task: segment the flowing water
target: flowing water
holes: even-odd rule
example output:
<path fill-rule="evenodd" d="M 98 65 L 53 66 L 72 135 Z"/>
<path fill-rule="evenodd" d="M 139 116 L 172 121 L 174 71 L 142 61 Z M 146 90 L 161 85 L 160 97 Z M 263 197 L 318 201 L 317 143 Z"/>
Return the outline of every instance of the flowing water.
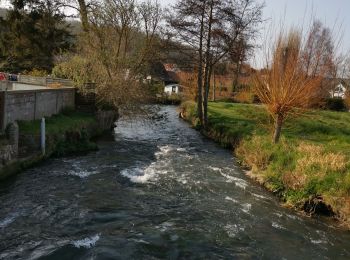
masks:
<path fill-rule="evenodd" d="M 100 151 L 85 156 L 50 160 L 0 185 L 0 259 L 200 259 L 350 259 L 350 233 L 339 230 L 324 222 L 304 217 L 282 207 L 273 196 L 246 178 L 229 151 L 204 138 L 177 117 L 176 107 L 163 107 L 149 123 L 119 121 L 113 137 L 99 141 Z"/>

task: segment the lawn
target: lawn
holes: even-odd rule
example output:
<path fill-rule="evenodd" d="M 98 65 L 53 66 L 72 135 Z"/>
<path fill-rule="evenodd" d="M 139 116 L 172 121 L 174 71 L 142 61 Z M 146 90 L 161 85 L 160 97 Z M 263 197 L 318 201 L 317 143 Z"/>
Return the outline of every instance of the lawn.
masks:
<path fill-rule="evenodd" d="M 276 145 L 272 143 L 272 130 L 273 122 L 263 106 L 259 105 L 226 103 L 222 102 L 209 103 L 209 129 L 205 134 L 226 146 L 232 146 L 235 150 L 235 154 L 242 164 L 249 169 L 249 176 L 257 180 L 266 187 L 280 196 L 286 205 L 313 213 L 322 211 L 330 213 L 330 209 L 345 223 L 350 224 L 350 113 L 315 110 L 311 110 L 302 115 L 288 118 L 282 130 L 282 137 L 280 143 Z M 188 120 L 196 125 L 198 121 L 195 117 L 196 111 L 194 102 L 185 102 L 182 107 Z"/>
<path fill-rule="evenodd" d="M 49 135 L 53 135 L 65 133 L 65 132 L 80 129 L 85 126 L 86 127 L 90 125 L 95 123 L 95 117 L 89 114 L 73 111 L 69 111 L 61 114 L 52 116 L 53 117 L 46 118 L 46 133 Z M 19 124 L 20 134 L 40 135 L 40 130 L 41 120 L 36 120 L 34 121 L 20 121 Z"/>
<path fill-rule="evenodd" d="M 98 125 L 94 115 L 73 111 L 64 111 L 63 113 L 46 118 L 46 151 L 49 156 L 64 156 L 74 154 L 83 154 L 97 149 L 97 145 L 89 140 L 99 132 Z M 28 136 L 30 137 L 40 135 L 40 130 L 41 120 L 37 120 L 33 121 L 19 121 L 19 131 L 21 135 Z M 26 138 L 22 139 L 26 141 Z M 30 144 L 32 144 L 31 140 Z"/>
<path fill-rule="evenodd" d="M 338 112 L 328 111 L 312 110 L 303 115 L 287 119 L 282 132 L 282 136 L 290 141 L 297 142 L 305 141 L 317 145 L 323 145 L 328 151 L 339 152 L 346 154 L 350 160 L 350 113 L 346 112 Z M 264 107 L 260 105 L 224 103 L 209 103 L 209 120 L 212 128 L 218 131 L 224 130 L 229 136 L 243 138 L 247 138 L 253 135 L 261 135 L 266 136 L 271 135 L 272 131 L 272 121 L 268 115 Z"/>

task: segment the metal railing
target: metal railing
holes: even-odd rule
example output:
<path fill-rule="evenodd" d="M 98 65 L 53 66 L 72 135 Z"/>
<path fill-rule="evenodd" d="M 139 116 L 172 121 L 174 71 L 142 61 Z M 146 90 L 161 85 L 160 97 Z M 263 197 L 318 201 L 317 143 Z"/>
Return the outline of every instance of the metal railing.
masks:
<path fill-rule="evenodd" d="M 71 87 L 73 86 L 73 82 L 71 80 L 65 79 L 56 78 L 46 77 L 37 77 L 25 75 L 19 75 L 18 78 L 18 82 L 20 83 L 34 85 L 44 86 L 48 87 L 52 86 L 57 87 L 59 86 L 64 87 Z"/>

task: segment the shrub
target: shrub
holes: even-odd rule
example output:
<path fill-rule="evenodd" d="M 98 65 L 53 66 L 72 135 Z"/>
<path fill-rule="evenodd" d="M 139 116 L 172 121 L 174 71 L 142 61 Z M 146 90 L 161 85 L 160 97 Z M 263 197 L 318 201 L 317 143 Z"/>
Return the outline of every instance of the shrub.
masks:
<path fill-rule="evenodd" d="M 236 154 L 244 161 L 244 163 L 251 167 L 253 172 L 261 171 L 266 169 L 270 162 L 273 153 L 273 149 L 272 143 L 265 138 L 258 136 L 254 136 L 249 140 L 243 140 L 236 150 Z"/>
<path fill-rule="evenodd" d="M 344 100 L 340 98 L 327 98 L 325 102 L 324 109 L 328 110 L 339 111 L 346 111 L 346 105 Z"/>
<path fill-rule="evenodd" d="M 161 94 L 165 93 L 164 92 L 164 85 L 163 83 L 155 82 L 151 82 L 153 83 L 149 84 L 149 90 L 152 95 Z"/>
<path fill-rule="evenodd" d="M 250 90 L 242 90 L 236 94 L 234 98 L 235 101 L 239 103 L 246 103 L 250 104 L 253 103 L 253 95 Z"/>
<path fill-rule="evenodd" d="M 250 87 L 246 87 L 244 88 L 243 88 L 238 92 L 235 94 L 234 99 L 236 102 L 241 103 L 253 104 L 254 103 L 260 103 L 259 97 L 252 91 Z"/>
<path fill-rule="evenodd" d="M 49 74 L 48 73 L 46 70 L 34 69 L 30 71 L 24 71 L 24 73 L 23 74 L 35 77 L 45 77 Z"/>
<path fill-rule="evenodd" d="M 187 119 L 194 119 L 197 115 L 197 107 L 195 102 L 193 101 L 185 101 L 180 105 L 180 109 L 183 114 L 184 114 Z"/>
<path fill-rule="evenodd" d="M 52 72 L 52 76 L 54 77 L 71 79 L 74 83 L 76 87 L 83 87 L 86 82 L 92 82 L 89 67 L 90 64 L 85 59 L 78 56 L 74 56 L 69 60 L 56 65 L 53 69 Z"/>

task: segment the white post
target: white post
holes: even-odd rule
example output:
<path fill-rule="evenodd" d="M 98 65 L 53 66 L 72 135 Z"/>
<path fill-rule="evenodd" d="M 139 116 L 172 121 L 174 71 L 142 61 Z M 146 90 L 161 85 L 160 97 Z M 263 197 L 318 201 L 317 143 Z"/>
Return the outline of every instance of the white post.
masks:
<path fill-rule="evenodd" d="M 45 155 L 46 151 L 46 131 L 45 122 L 45 118 L 42 118 L 41 123 L 41 147 L 42 155 Z"/>

